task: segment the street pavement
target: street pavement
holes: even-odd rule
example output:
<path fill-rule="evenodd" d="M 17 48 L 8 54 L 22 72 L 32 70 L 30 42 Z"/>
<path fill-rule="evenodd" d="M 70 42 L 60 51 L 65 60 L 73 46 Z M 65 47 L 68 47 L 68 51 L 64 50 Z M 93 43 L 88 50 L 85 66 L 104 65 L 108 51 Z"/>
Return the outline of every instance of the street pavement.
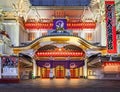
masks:
<path fill-rule="evenodd" d="M 120 92 L 120 81 L 118 80 L 96 80 L 80 79 L 52 79 L 54 80 L 46 79 L 35 79 L 31 80 L 23 80 L 19 83 L 14 83 L 0 84 L 0 92 Z"/>

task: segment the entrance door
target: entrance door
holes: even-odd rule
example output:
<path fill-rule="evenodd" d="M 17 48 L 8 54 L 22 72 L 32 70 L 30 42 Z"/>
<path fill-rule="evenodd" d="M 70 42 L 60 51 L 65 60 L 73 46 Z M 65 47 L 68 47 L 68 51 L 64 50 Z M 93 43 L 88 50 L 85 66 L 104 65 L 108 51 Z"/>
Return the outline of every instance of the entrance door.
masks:
<path fill-rule="evenodd" d="M 78 78 L 79 76 L 79 69 L 77 68 L 71 68 L 70 70 L 71 78 Z"/>
<path fill-rule="evenodd" d="M 50 68 L 42 68 L 41 75 L 42 73 L 42 78 L 49 78 Z"/>
<path fill-rule="evenodd" d="M 65 70 L 63 66 L 57 66 L 55 70 L 55 74 L 56 78 L 64 78 L 65 76 Z"/>

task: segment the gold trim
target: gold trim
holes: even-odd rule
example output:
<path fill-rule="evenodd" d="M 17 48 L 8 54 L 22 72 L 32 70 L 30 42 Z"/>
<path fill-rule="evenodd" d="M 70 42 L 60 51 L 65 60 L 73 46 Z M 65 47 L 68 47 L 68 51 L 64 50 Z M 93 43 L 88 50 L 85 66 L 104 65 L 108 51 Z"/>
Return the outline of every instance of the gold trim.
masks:
<path fill-rule="evenodd" d="M 69 38 L 50 38 L 51 41 L 69 41 L 71 39 Z"/>

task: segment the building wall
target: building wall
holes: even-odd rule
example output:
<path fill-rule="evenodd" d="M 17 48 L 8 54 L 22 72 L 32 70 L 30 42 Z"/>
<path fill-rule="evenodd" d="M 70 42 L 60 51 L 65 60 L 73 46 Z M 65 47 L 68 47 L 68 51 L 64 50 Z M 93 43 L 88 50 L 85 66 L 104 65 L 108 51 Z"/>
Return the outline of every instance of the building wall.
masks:
<path fill-rule="evenodd" d="M 4 53 L 3 52 L 3 43 L 1 43 L 0 46 L 0 54 Z"/>
<path fill-rule="evenodd" d="M 20 23 L 19 28 L 19 44 L 23 43 L 28 41 L 28 33 Z"/>
<path fill-rule="evenodd" d="M 107 68 L 107 70 L 101 67 L 101 68 L 90 68 L 88 69 L 88 79 L 112 79 L 112 80 L 120 80 L 120 70 L 118 70 L 118 72 L 115 67 L 112 69 L 109 68 L 109 69 Z M 113 69 L 115 68 L 115 71 Z M 108 72 L 108 70 L 110 71 Z M 117 72 L 116 71 L 117 71 Z"/>
<path fill-rule="evenodd" d="M 107 39 L 106 38 L 106 23 L 105 22 L 101 22 L 101 44 L 102 46 L 106 46 Z"/>
<path fill-rule="evenodd" d="M 118 40 L 117 45 L 118 49 L 117 47 L 118 51 L 119 56 L 120 54 L 120 40 Z"/>
<path fill-rule="evenodd" d="M 89 68 L 88 71 L 88 79 L 102 79 L 103 77 L 101 68 Z"/>
<path fill-rule="evenodd" d="M 4 30 L 9 34 L 12 44 L 12 45 L 17 46 L 19 46 L 19 24 L 17 23 L 6 23 L 2 26 L 4 26 L 4 29 L 2 30 Z"/>

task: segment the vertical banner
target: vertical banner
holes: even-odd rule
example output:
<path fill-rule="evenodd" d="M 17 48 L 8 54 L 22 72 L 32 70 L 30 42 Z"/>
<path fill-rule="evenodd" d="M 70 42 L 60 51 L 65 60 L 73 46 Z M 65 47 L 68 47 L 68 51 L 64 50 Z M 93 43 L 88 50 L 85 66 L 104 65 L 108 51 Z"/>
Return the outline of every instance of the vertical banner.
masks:
<path fill-rule="evenodd" d="M 105 0 L 105 4 L 106 16 L 106 26 L 107 40 L 107 52 L 111 54 L 113 53 L 117 53 L 117 49 L 116 36 L 116 24 L 115 9 L 115 3 L 116 2 L 107 0 L 106 2 Z"/>
<path fill-rule="evenodd" d="M 67 20 L 65 19 L 54 19 L 53 22 L 53 29 L 62 30 L 67 29 Z"/>

